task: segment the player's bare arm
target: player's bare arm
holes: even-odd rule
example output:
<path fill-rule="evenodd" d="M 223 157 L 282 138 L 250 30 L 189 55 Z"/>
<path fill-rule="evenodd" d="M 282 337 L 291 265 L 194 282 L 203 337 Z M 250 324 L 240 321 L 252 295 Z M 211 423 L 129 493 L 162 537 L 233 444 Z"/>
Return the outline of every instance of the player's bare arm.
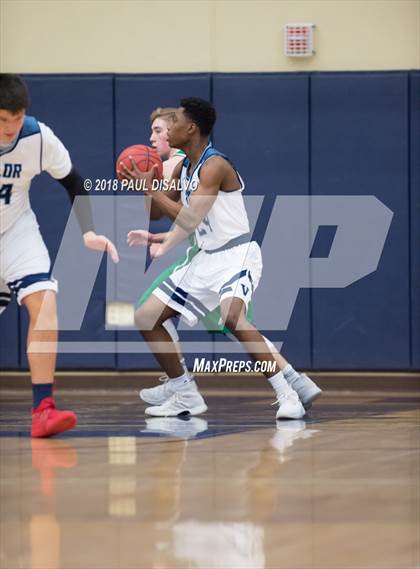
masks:
<path fill-rule="evenodd" d="M 200 182 L 195 192 L 191 195 L 189 207 L 182 207 L 179 214 L 175 220 L 176 226 L 173 231 L 169 232 L 162 244 L 154 243 L 150 248 L 151 257 L 160 257 L 176 245 L 187 238 L 196 228 L 201 222 L 210 210 L 217 197 L 219 191 L 223 186 L 228 184 L 232 168 L 223 158 L 215 157 L 207 161 L 200 171 Z"/>
<path fill-rule="evenodd" d="M 150 194 L 146 194 L 146 199 L 151 202 L 150 213 L 150 218 L 153 220 L 158 220 L 165 216 L 169 217 L 170 219 L 175 220 L 182 207 L 180 201 L 181 193 L 175 188 L 177 184 L 172 184 L 173 181 L 179 183 L 182 166 L 182 159 L 181 162 L 175 166 L 170 179 L 170 190 L 163 192 L 150 192 Z M 165 199 L 162 202 L 162 198 L 168 198 L 170 202 Z"/>
<path fill-rule="evenodd" d="M 180 192 L 175 189 L 171 189 L 164 192 L 157 191 L 153 193 L 150 189 L 155 177 L 155 166 L 147 172 L 143 172 L 138 169 L 134 161 L 132 159 L 132 169 L 130 170 L 121 162 L 121 174 L 126 178 L 130 180 L 144 180 L 144 187 L 148 189 L 144 191 L 146 198 L 151 200 L 150 216 L 152 220 L 157 220 L 164 216 L 170 217 L 174 221 L 182 208 L 180 202 Z M 175 168 L 170 181 L 179 181 L 182 164 L 180 162 Z"/>

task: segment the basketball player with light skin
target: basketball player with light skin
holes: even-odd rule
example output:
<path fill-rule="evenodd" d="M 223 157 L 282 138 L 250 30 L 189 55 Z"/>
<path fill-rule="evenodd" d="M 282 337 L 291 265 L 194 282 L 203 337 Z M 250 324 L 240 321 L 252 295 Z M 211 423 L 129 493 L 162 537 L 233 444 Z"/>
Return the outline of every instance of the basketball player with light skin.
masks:
<path fill-rule="evenodd" d="M 76 415 L 71 411 L 60 411 L 56 409 L 52 393 L 55 373 L 58 330 L 56 301 L 57 283 L 51 274 L 51 264 L 49 255 L 40 233 L 35 215 L 30 206 L 29 191 L 32 179 L 44 170 L 64 186 L 73 202 L 76 195 L 84 195 L 83 180 L 72 164 L 68 151 L 48 126 L 25 114 L 30 101 L 26 85 L 17 74 L 0 74 L 0 279 L 4 292 L 6 285 L 16 296 L 18 304 L 26 307 L 29 317 L 29 325 L 27 338 L 28 356 L 33 392 L 32 437 L 47 437 L 70 429 L 77 423 Z M 84 243 L 90 249 L 108 252 L 114 262 L 119 260 L 116 248 L 108 238 L 94 233 L 90 207 L 86 203 L 82 206 L 76 202 L 75 211 L 82 230 Z M 31 344 L 41 345 L 46 342 L 51 349 L 48 353 L 30 349 Z"/>
<path fill-rule="evenodd" d="M 276 358 L 260 333 L 246 318 L 246 309 L 261 275 L 261 254 L 257 243 L 250 241 L 249 225 L 242 197 L 243 180 L 226 156 L 211 147 L 209 136 L 215 120 L 215 111 L 211 104 L 201 99 L 183 99 L 168 130 L 168 143 L 183 150 L 188 157 L 174 170 L 173 179 L 181 182 L 183 189 L 181 193 L 182 204 L 171 200 L 161 192 L 153 192 L 152 199 L 167 215 L 176 221 L 175 229 L 157 240 L 151 239 L 150 250 L 153 257 L 161 256 L 195 230 L 200 251 L 188 265 L 175 271 L 136 312 L 136 324 L 169 378 L 170 396 L 163 392 L 163 385 L 151 389 L 157 398 L 167 396 L 165 401 L 146 410 L 146 414 L 158 416 L 172 416 L 187 412 L 193 415 L 205 412 L 207 407 L 194 382 L 182 367 L 173 351 L 164 348 L 171 339 L 162 324 L 169 318 L 181 315 L 190 325 L 194 325 L 198 319 L 219 305 L 224 323 L 255 361 L 276 362 L 276 372 L 265 374 L 276 392 L 279 405 L 276 417 L 297 419 L 304 415 L 305 411 L 296 390 L 307 407 L 321 391 L 307 376 L 299 374 L 280 355 Z M 141 174 L 133 164 L 133 172 L 125 172 L 126 176 L 144 180 L 146 189 L 151 187 L 155 169 Z M 191 183 L 198 184 L 196 191 L 189 190 Z"/>
<path fill-rule="evenodd" d="M 171 121 L 176 109 L 171 107 L 158 107 L 151 114 L 150 119 L 151 133 L 149 141 L 158 154 L 163 163 L 163 178 L 167 180 L 171 179 L 174 168 L 184 159 L 185 155 L 182 151 L 170 147 L 168 143 L 167 136 L 168 125 Z M 171 273 L 174 268 L 185 261 L 185 257 L 175 263 L 156 278 L 147 290 L 143 293 L 138 302 L 139 306 L 143 304 L 152 293 L 155 288 Z M 169 318 L 164 325 L 175 345 L 178 356 L 182 366 L 186 369 L 185 362 L 179 342 L 179 337 L 175 326 Z M 151 238 L 151 234 L 143 230 L 134 230 L 129 232 L 128 239 L 130 246 L 135 245 L 142 245 L 147 243 L 147 239 Z M 156 220 L 160 219 L 164 216 L 164 212 L 153 202 L 149 196 L 146 195 L 145 206 L 152 220 Z M 172 200 L 177 200 L 179 192 L 171 189 L 166 192 L 167 196 Z M 125 175 L 124 163 L 120 162 L 119 169 L 117 164 L 117 174 L 123 178 Z M 194 242 L 191 245 L 188 255 L 192 253 L 194 249 Z M 168 377 L 162 376 L 161 380 L 165 381 Z M 155 238 L 160 238 L 160 234 L 156 234 Z M 197 253 L 199 249 L 195 247 Z"/>

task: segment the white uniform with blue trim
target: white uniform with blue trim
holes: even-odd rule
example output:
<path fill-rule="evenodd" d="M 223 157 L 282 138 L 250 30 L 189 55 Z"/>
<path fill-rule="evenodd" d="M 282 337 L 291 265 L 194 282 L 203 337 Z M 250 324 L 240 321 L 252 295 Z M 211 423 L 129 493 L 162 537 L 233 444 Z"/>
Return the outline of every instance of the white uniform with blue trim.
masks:
<path fill-rule="evenodd" d="M 250 228 L 242 193 L 245 186 L 237 170 L 234 168 L 238 178 L 239 189 L 227 193 L 220 190 L 215 201 L 207 215 L 196 229 L 195 233 L 198 244 L 201 250 L 188 265 L 179 268 L 153 292 L 162 301 L 176 310 L 191 327 L 217 307 L 223 299 L 230 297 L 240 297 L 247 307 L 258 284 L 262 271 L 262 261 L 260 247 L 255 241 L 250 241 Z M 181 170 L 182 200 L 183 206 L 187 208 L 193 191 L 198 187 L 201 168 L 205 162 L 215 156 L 220 156 L 230 162 L 228 158 L 210 145 L 204 151 L 193 172 L 189 172 L 189 160 L 185 159 Z"/>
<path fill-rule="evenodd" d="M 68 175 L 72 167 L 70 156 L 67 150 L 51 129 L 33 117 L 27 116 L 18 137 L 12 146 L 0 151 L 0 282 L 0 290 L 4 290 L 4 282 L 16 294 L 19 305 L 24 297 L 36 291 L 49 289 L 57 291 L 57 282 L 51 276 L 51 264 L 49 255 L 41 235 L 35 215 L 30 206 L 29 191 L 32 179 L 43 171 L 47 171 L 53 178 L 62 179 Z"/>
<path fill-rule="evenodd" d="M 220 190 L 212 207 L 204 219 L 195 230 L 196 239 L 200 248 L 206 250 L 214 250 L 221 247 L 231 240 L 250 231 L 249 222 L 242 195 L 245 185 L 241 177 L 232 164 L 237 175 L 240 186 L 238 190 L 228 192 Z M 201 169 L 205 162 L 214 156 L 220 156 L 230 162 L 227 157 L 215 149 L 209 144 L 203 152 L 193 172 L 189 174 L 190 163 L 188 159 L 184 159 L 180 177 L 181 185 L 184 190 L 181 195 L 183 205 L 188 207 L 190 197 L 198 186 Z"/>

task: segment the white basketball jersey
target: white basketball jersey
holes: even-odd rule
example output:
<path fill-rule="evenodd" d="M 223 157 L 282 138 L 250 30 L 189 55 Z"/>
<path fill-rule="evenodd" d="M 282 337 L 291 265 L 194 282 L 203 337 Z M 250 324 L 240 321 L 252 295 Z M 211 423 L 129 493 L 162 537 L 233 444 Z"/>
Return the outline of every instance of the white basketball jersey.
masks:
<path fill-rule="evenodd" d="M 239 190 L 227 192 L 219 190 L 216 200 L 206 216 L 196 229 L 195 233 L 198 245 L 201 249 L 208 250 L 218 249 L 233 239 L 250 232 L 249 222 L 242 194 L 245 187 L 243 180 L 235 168 L 240 184 Z M 190 198 L 194 190 L 199 186 L 199 176 L 201 168 L 205 162 L 215 156 L 220 156 L 229 161 L 227 157 L 212 147 L 210 142 L 203 152 L 193 172 L 187 175 L 190 163 L 188 159 L 184 160 L 181 172 L 182 202 L 184 206 L 188 207 Z"/>
<path fill-rule="evenodd" d="M 47 171 L 53 178 L 61 179 L 68 175 L 72 166 L 69 153 L 60 140 L 56 137 L 51 129 L 44 124 L 37 121 L 34 117 L 26 116 L 23 126 L 16 141 L 12 147 L 4 150 L 0 150 L 0 233 L 7 231 L 26 210 L 30 209 L 29 190 L 32 179 L 43 171 Z"/>

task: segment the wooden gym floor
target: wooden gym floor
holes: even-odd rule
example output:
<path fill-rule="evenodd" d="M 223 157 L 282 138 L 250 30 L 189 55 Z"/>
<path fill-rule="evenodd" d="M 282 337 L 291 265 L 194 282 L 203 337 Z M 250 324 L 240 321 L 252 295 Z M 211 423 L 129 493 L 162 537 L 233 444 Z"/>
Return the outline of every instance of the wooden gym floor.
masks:
<path fill-rule="evenodd" d="M 30 392 L 25 389 L 0 391 L 0 569 L 167 569 L 171 568 L 236 569 L 410 569 L 420 568 L 420 426 L 419 401 L 415 392 L 327 391 L 304 420 L 276 422 L 269 389 L 211 389 L 203 392 L 210 408 L 207 414 L 189 419 L 144 418 L 144 406 L 134 389 L 94 391 L 63 390 L 58 397 L 60 407 L 72 407 L 79 415 L 78 429 L 51 440 L 29 439 Z"/>

